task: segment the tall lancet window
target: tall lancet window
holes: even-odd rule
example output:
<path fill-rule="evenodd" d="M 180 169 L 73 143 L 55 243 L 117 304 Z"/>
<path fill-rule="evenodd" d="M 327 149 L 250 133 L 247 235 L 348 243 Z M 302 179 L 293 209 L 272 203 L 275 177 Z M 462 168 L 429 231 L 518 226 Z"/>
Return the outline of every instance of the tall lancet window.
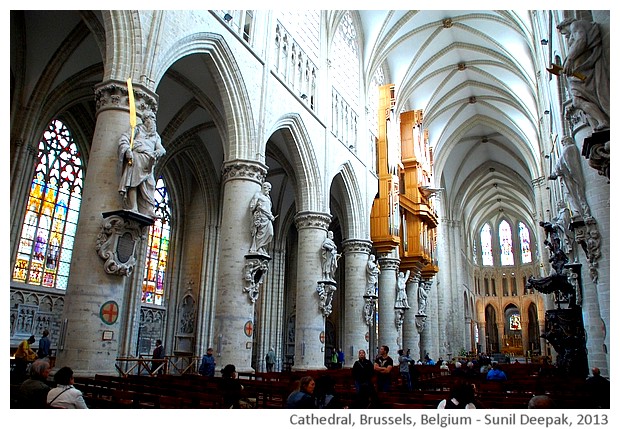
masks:
<path fill-rule="evenodd" d="M 490 224 L 486 223 L 483 227 L 481 231 L 480 237 L 481 243 L 481 250 L 482 262 L 484 266 L 493 266 L 492 243 L 492 237 Z"/>
<path fill-rule="evenodd" d="M 160 176 L 156 184 L 155 201 L 156 199 L 156 212 L 157 218 L 155 222 L 150 228 L 149 233 L 147 253 L 142 290 L 142 302 L 149 304 L 163 305 L 165 280 L 169 253 L 170 231 L 170 209 L 167 190 L 162 176 Z"/>
<path fill-rule="evenodd" d="M 81 157 L 76 144 L 68 128 L 60 120 L 53 120 L 44 132 L 38 147 L 37 166 L 32 180 L 14 268 L 12 276 L 13 281 L 65 290 L 67 286 L 71 258 L 81 202 L 81 195 L 83 184 L 83 169 Z"/>
<path fill-rule="evenodd" d="M 523 222 L 519 222 L 518 229 L 519 227 L 519 233 L 521 248 L 521 260 L 523 264 L 532 262 L 532 259 L 530 243 L 530 237 L 529 230 Z"/>
<path fill-rule="evenodd" d="M 499 230 L 499 238 L 501 251 L 500 258 L 500 262 L 502 266 L 509 265 L 514 265 L 514 260 L 512 236 L 512 232 L 510 224 L 505 220 L 500 223 Z"/>

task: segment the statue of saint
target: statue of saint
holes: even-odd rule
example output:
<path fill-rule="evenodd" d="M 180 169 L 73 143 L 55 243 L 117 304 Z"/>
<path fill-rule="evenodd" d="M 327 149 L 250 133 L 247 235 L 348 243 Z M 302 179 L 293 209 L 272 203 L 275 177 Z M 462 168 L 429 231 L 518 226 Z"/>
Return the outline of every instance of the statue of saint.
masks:
<path fill-rule="evenodd" d="M 397 282 L 397 295 L 396 299 L 395 308 L 410 308 L 407 295 L 406 288 L 406 282 L 410 275 L 410 271 L 408 270 L 405 272 L 407 273 L 399 272 Z"/>
<path fill-rule="evenodd" d="M 563 67 L 563 71 L 566 75 L 571 90 L 573 106 L 583 111 L 593 131 L 597 132 L 609 128 L 610 108 L 610 87 L 609 70 L 603 53 L 602 40 L 599 27 L 596 23 L 570 18 L 560 22 L 557 28 L 567 39 L 568 52 Z"/>
<path fill-rule="evenodd" d="M 418 314 L 422 315 L 426 315 L 426 312 L 428 296 L 429 291 L 424 281 L 420 281 L 418 287 Z"/>
<path fill-rule="evenodd" d="M 271 213 L 272 203 L 270 198 L 271 184 L 268 182 L 264 182 L 260 191 L 256 192 L 250 202 L 249 208 L 252 214 L 252 242 L 249 252 L 253 254 L 259 254 L 268 256 L 266 248 L 273 239 L 274 232 L 273 225 L 275 218 Z"/>
<path fill-rule="evenodd" d="M 366 280 L 367 282 L 365 296 L 376 296 L 376 289 L 378 281 L 378 277 L 380 273 L 380 269 L 375 259 L 375 255 L 370 254 L 368 260 L 366 270 Z"/>
<path fill-rule="evenodd" d="M 574 139 L 569 136 L 564 136 L 561 141 L 563 148 L 560 156 L 557 161 L 553 170 L 547 179 L 553 180 L 560 178 L 565 188 L 565 192 L 573 218 L 580 216 L 585 219 L 591 217 L 591 212 L 585 196 L 585 180 L 582 169 L 580 152 L 575 143 Z"/>
<path fill-rule="evenodd" d="M 333 231 L 328 231 L 325 239 L 322 244 L 322 279 L 327 280 L 334 281 L 335 272 L 337 268 L 337 264 L 338 260 L 341 255 L 337 253 L 337 247 L 333 240 Z"/>
<path fill-rule="evenodd" d="M 142 123 L 135 127 L 133 144 L 131 141 L 131 130 L 122 134 L 119 140 L 118 153 L 121 174 L 119 192 L 123 198 L 123 208 L 154 218 L 156 202 L 154 198 L 156 182 L 153 173 L 154 167 L 159 158 L 163 156 L 166 152 L 161 143 L 161 139 L 156 130 L 155 113 L 146 110 L 142 117 Z"/>

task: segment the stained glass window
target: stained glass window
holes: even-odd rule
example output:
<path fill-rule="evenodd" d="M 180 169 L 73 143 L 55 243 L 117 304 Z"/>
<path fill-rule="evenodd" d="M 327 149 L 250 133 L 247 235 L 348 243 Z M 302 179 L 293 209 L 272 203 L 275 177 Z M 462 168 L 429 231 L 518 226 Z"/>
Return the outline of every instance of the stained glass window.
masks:
<path fill-rule="evenodd" d="M 520 314 L 510 314 L 510 330 L 521 330 L 521 323 Z"/>
<path fill-rule="evenodd" d="M 13 281 L 53 288 L 66 289 L 81 200 L 81 195 L 83 184 L 83 170 L 81 156 L 68 128 L 60 120 L 53 120 L 48 126 L 38 147 L 37 165 L 31 185 L 15 264 L 12 276 Z"/>
<path fill-rule="evenodd" d="M 521 248 L 521 257 L 522 263 L 530 263 L 532 260 L 531 250 L 530 245 L 530 241 L 529 230 L 525 224 L 519 221 L 519 233 Z"/>
<path fill-rule="evenodd" d="M 501 250 L 500 259 L 501 265 L 514 265 L 514 256 L 512 248 L 513 247 L 512 238 L 512 233 L 510 225 L 505 219 L 500 223 L 499 232 L 500 246 Z"/>
<path fill-rule="evenodd" d="M 156 208 L 156 219 L 154 224 L 150 227 L 143 283 L 141 302 L 150 304 L 163 305 L 164 290 L 166 270 L 169 254 L 170 230 L 170 209 L 167 191 L 163 178 L 161 175 L 157 181 L 155 194 Z"/>
<path fill-rule="evenodd" d="M 492 243 L 491 227 L 487 222 L 483 227 L 481 231 L 480 237 L 481 241 L 481 251 L 482 261 L 483 265 L 488 266 L 493 266 Z"/>

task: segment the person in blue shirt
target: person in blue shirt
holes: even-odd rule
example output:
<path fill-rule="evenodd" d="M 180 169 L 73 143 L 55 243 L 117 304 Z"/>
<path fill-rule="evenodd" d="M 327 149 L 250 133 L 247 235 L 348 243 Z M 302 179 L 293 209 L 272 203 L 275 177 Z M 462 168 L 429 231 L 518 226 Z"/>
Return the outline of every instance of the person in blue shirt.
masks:
<path fill-rule="evenodd" d="M 199 368 L 199 373 L 204 376 L 210 377 L 214 377 L 216 361 L 213 355 L 213 348 L 208 348 L 206 354 L 202 358 L 201 364 Z"/>
<path fill-rule="evenodd" d="M 37 351 L 37 357 L 40 359 L 47 357 L 50 355 L 50 350 L 51 342 L 49 338 L 49 332 L 46 328 L 42 333 L 42 337 L 39 341 L 39 347 Z"/>
<path fill-rule="evenodd" d="M 487 380 L 502 381 L 506 381 L 507 377 L 505 373 L 499 366 L 497 362 L 493 362 L 492 365 L 491 369 L 488 371 L 487 376 Z"/>

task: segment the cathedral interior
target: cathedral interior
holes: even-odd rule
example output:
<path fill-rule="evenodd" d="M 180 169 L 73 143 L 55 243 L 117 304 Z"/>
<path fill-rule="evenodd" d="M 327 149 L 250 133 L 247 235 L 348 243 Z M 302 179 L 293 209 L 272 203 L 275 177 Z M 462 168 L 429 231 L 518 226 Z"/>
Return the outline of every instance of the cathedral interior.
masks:
<path fill-rule="evenodd" d="M 525 361 L 547 357 L 570 373 L 586 375 L 592 366 L 608 377 L 610 337 L 609 10 L 45 10 L 10 11 L 10 354 L 23 340 L 48 330 L 56 366 L 71 366 L 76 375 L 115 374 L 132 359 L 149 356 L 160 338 L 171 365 L 180 370 L 192 369 L 211 346 L 219 368 L 231 362 L 240 372 L 265 371 L 267 351 L 275 349 L 275 371 L 327 369 L 334 349 L 341 349 L 349 366 L 363 348 L 372 359 L 381 345 L 388 345 L 393 358 L 399 349 L 410 349 L 414 358 L 450 359 L 480 354 Z"/>

